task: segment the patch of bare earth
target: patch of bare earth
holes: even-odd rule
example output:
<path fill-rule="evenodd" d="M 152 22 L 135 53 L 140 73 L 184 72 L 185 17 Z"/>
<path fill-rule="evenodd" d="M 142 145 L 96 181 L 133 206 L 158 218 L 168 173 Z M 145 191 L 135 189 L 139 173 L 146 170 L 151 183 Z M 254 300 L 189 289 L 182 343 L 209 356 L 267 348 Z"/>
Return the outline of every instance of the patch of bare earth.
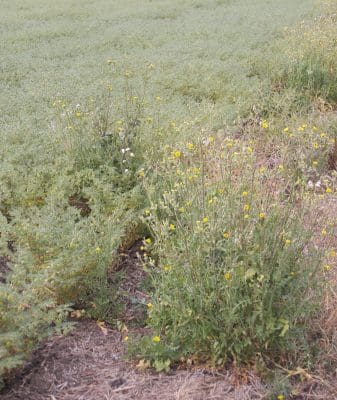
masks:
<path fill-rule="evenodd" d="M 138 372 L 134 365 L 124 359 L 124 345 L 122 336 L 119 331 L 108 329 L 106 335 L 94 321 L 82 321 L 77 326 L 67 337 L 55 337 L 47 341 L 37 350 L 33 354 L 21 375 L 1 397 L 2 400 L 110 400 L 114 399 L 125 400 L 129 399 L 146 400 L 156 399 L 193 400 L 215 399 L 222 400 L 244 400 L 263 399 L 264 387 L 256 377 L 251 376 L 248 383 L 239 386 L 235 384 L 229 373 L 213 375 L 202 370 L 193 372 L 183 371 L 177 371 L 170 374 L 156 374 L 148 371 Z"/>
<path fill-rule="evenodd" d="M 9 265 L 8 267 L 8 262 L 9 262 L 8 258 L 3 256 L 0 256 L 0 282 L 4 283 L 5 281 L 6 283 L 6 275 L 10 270 Z"/>

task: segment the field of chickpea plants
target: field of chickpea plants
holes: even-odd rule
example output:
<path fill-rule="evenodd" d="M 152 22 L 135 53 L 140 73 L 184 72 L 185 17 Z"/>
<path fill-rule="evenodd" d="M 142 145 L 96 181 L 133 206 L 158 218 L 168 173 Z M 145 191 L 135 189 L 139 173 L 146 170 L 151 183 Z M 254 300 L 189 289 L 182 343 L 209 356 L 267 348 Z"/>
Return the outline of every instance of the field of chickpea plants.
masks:
<path fill-rule="evenodd" d="M 0 115 L 0 389 L 5 400 L 126 399 L 337 399 L 337 294 L 337 7 L 334 1 L 306 0 L 140 0 L 85 0 L 81 1 L 1 0 Z M 119 364 L 111 367 L 111 347 Z M 78 378 L 72 378 L 67 364 L 82 366 L 71 370 Z M 89 342 L 92 372 L 87 373 L 88 361 Z"/>

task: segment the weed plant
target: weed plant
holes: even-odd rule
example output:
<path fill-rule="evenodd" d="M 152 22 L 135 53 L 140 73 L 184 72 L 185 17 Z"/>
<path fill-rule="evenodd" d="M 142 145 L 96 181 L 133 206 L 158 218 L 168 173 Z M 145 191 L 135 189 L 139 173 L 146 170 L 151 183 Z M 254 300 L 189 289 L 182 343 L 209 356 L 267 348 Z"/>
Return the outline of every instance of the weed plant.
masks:
<path fill-rule="evenodd" d="M 148 251 L 147 268 L 152 277 L 155 290 L 151 301 L 148 305 L 149 317 L 148 323 L 155 333 L 150 347 L 147 337 L 143 342 L 145 350 L 143 357 L 156 365 L 162 366 L 182 358 L 200 362 L 210 361 L 215 365 L 221 365 L 230 360 L 245 362 L 258 355 L 272 354 L 273 359 L 283 358 L 287 351 L 296 357 L 305 344 L 305 339 L 311 317 L 318 307 L 320 296 L 318 272 L 321 268 L 321 257 L 316 248 L 310 244 L 310 235 L 303 227 L 305 208 L 299 209 L 302 193 L 294 188 L 289 189 L 291 194 L 288 198 L 284 194 L 289 183 L 285 178 L 282 169 L 269 170 L 258 168 L 253 148 L 241 141 L 228 138 L 218 144 L 212 136 L 207 138 L 208 145 L 188 143 L 185 149 L 174 149 L 158 168 L 157 173 L 166 177 L 162 195 L 158 196 L 156 186 L 148 188 L 151 205 L 144 218 L 151 228 L 154 237 L 145 243 Z M 272 184 L 279 181 L 278 190 Z"/>

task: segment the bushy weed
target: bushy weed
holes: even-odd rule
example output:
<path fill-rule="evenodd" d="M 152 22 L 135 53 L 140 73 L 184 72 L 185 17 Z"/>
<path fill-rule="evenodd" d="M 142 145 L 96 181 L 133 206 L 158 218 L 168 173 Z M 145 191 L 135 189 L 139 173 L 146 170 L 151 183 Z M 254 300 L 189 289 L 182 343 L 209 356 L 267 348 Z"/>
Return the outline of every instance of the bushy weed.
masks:
<path fill-rule="evenodd" d="M 226 138 L 219 143 L 211 136 L 198 143 L 188 143 L 186 149 L 174 149 L 158 168 L 158 173 L 165 177 L 165 189 L 160 197 L 154 187 L 148 187 L 151 206 L 144 217 L 152 230 L 153 238 L 146 241 L 148 256 L 146 267 L 153 279 L 154 293 L 148 307 L 149 316 L 148 323 L 153 330 L 152 346 L 147 346 L 143 357 L 153 362 L 175 361 L 180 358 L 211 362 L 219 366 L 230 360 L 245 362 L 259 355 L 272 354 L 274 359 L 285 356 L 287 351 L 296 352 L 297 346 L 301 347 L 309 327 L 309 321 L 318 304 L 319 296 L 319 284 L 316 276 L 320 268 L 319 252 L 310 243 L 310 236 L 302 224 L 304 209 L 300 211 L 301 191 L 290 189 L 291 196 L 284 196 L 285 188 L 289 183 L 284 178 L 282 170 L 258 168 L 254 149 L 248 143 Z M 272 184 L 279 181 L 278 189 Z"/>

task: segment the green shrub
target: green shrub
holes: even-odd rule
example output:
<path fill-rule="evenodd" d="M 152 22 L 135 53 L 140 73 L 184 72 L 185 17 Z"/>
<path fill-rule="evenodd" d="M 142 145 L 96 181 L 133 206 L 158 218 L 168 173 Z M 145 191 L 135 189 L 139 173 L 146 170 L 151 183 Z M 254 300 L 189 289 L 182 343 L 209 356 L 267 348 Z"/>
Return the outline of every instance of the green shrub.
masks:
<path fill-rule="evenodd" d="M 271 78 L 274 90 L 287 93 L 290 89 L 295 89 L 295 95 L 293 99 L 293 104 L 298 106 L 301 105 L 308 108 L 313 100 L 321 99 L 334 107 L 337 101 L 337 88 L 336 84 L 337 74 L 336 63 L 337 65 L 336 50 L 336 22 L 335 5 L 326 4 L 326 13 L 314 19 L 305 21 L 293 28 L 287 28 L 284 37 L 268 50 L 268 63 L 264 60 L 260 60 L 260 66 L 254 68 L 260 76 L 264 74 Z"/>
<path fill-rule="evenodd" d="M 287 67 L 280 78 L 280 82 L 287 87 L 293 88 L 300 92 L 307 94 L 310 98 L 316 98 L 321 97 L 331 104 L 335 104 L 337 101 L 337 87 L 336 83 L 337 77 L 336 60 L 334 59 L 330 60 L 326 58 L 325 54 L 321 53 L 317 54 L 308 54 Z"/>

